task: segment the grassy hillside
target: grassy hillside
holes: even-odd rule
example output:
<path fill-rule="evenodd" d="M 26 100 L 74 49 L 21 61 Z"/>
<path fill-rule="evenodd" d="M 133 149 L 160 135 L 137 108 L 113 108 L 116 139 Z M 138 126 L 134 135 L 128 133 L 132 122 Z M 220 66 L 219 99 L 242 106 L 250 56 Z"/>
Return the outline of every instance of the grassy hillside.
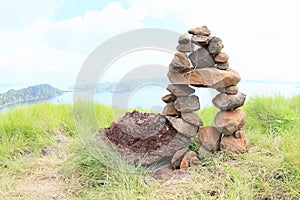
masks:
<path fill-rule="evenodd" d="M 152 179 L 148 172 L 140 168 L 135 168 L 122 161 L 118 156 L 113 154 L 98 143 L 86 146 L 82 143 L 85 139 L 81 137 L 75 124 L 73 109 L 71 105 L 54 105 L 43 103 L 18 107 L 0 115 L 0 199 L 90 199 L 300 199 L 300 95 L 288 99 L 280 96 L 268 97 L 259 96 L 249 99 L 243 109 L 247 115 L 246 133 L 251 143 L 251 148 L 247 154 L 234 154 L 224 151 L 202 158 L 200 166 L 195 166 L 189 170 L 190 176 L 180 180 L 176 180 L 162 184 Z M 111 108 L 96 104 L 95 109 L 98 125 L 106 128 L 113 120 L 113 112 Z M 214 107 L 201 110 L 200 115 L 206 125 L 213 124 L 213 117 L 217 111 Z M 45 146 L 57 146 L 61 150 L 47 155 L 41 155 L 41 149 Z M 89 133 L 91 129 L 87 128 L 81 131 Z M 198 146 L 196 142 L 191 147 Z"/>

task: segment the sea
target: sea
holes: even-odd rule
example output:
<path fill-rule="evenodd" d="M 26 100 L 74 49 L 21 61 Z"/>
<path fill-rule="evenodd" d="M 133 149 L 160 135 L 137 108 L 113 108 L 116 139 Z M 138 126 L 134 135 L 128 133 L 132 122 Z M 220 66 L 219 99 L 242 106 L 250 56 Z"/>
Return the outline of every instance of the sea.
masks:
<path fill-rule="evenodd" d="M 127 109 L 141 108 L 155 112 L 161 112 L 166 104 L 161 100 L 161 97 L 169 93 L 166 89 L 166 85 L 150 85 L 144 85 L 136 90 L 132 91 L 100 91 L 94 92 L 94 96 L 93 101 L 104 105 L 117 107 Z M 282 83 L 258 81 L 241 81 L 238 85 L 240 92 L 246 94 L 246 101 L 255 96 L 268 96 L 281 95 L 287 98 L 300 94 L 300 83 Z M 211 101 L 218 93 L 216 90 L 207 88 L 199 88 L 193 87 L 196 91 L 195 93 L 199 98 L 201 108 L 207 107 L 212 105 Z M 73 101 L 75 92 L 67 92 L 62 95 L 47 99 L 39 100 L 39 102 L 48 102 L 54 104 L 73 104 L 74 100 Z M 6 91 L 9 89 L 15 89 L 16 85 L 7 85 L 1 88 L 1 93 Z M 4 112 L 13 108 L 21 104 L 19 104 L 1 108 L 0 112 Z M 38 101 L 32 101 L 30 102 L 26 102 L 26 104 L 36 103 Z M 51 86 L 56 87 L 55 84 Z M 64 88 L 58 88 L 61 89 L 66 89 Z M 18 88 L 21 86 L 16 87 Z"/>

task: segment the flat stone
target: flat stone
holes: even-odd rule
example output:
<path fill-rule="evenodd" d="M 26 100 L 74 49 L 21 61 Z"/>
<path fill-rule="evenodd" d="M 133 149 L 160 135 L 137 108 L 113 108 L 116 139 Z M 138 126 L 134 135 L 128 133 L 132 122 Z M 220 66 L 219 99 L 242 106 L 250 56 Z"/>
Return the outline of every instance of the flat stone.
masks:
<path fill-rule="evenodd" d="M 203 68 L 214 67 L 215 63 L 213 59 L 209 53 L 204 49 L 206 48 L 200 48 L 193 52 L 188 56 L 191 61 L 191 62 L 195 68 Z"/>
<path fill-rule="evenodd" d="M 180 164 L 187 151 L 187 148 L 184 148 L 176 152 L 172 158 L 171 162 L 173 169 L 176 169 L 180 167 Z"/>
<path fill-rule="evenodd" d="M 223 93 L 218 94 L 212 101 L 213 104 L 218 108 L 223 111 L 235 110 L 235 109 L 240 107 L 243 106 L 244 102 L 245 102 L 246 96 L 244 93 L 238 92 L 237 94 L 233 95 L 231 95 Z"/>
<path fill-rule="evenodd" d="M 164 107 L 163 112 L 163 114 L 167 116 L 176 116 L 180 115 L 180 112 L 176 110 L 175 105 L 174 107 L 174 102 L 170 102 Z"/>
<path fill-rule="evenodd" d="M 195 92 L 195 90 L 187 85 L 185 84 L 170 84 L 167 86 L 167 90 L 174 95 L 178 97 L 184 96 L 188 96 L 193 93 Z"/>
<path fill-rule="evenodd" d="M 186 44 L 181 44 L 177 45 L 176 50 L 183 53 L 192 52 L 194 48 L 193 44 L 191 42 Z"/>
<path fill-rule="evenodd" d="M 196 111 L 200 109 L 200 104 L 198 96 L 194 95 L 190 96 L 184 97 L 177 97 L 177 98 L 174 103 L 175 109 L 181 112 L 189 112 Z"/>
<path fill-rule="evenodd" d="M 225 70 L 229 68 L 229 63 L 227 62 L 225 63 L 217 63 L 216 62 L 215 67 L 221 70 Z"/>
<path fill-rule="evenodd" d="M 200 151 L 203 152 L 207 151 L 208 152 L 214 152 L 218 150 L 219 150 L 220 146 L 221 137 L 221 133 L 218 131 L 216 127 L 212 126 L 207 126 L 198 129 L 198 137 L 200 144 Z"/>
<path fill-rule="evenodd" d="M 186 73 L 180 73 L 168 72 L 168 77 L 170 81 L 170 82 L 180 84 L 189 84 L 194 86 L 205 87 L 211 87 L 216 89 L 218 88 L 222 88 L 234 85 L 238 85 L 237 84 L 241 79 L 238 73 L 235 71 L 231 69 L 224 70 L 220 70 L 216 68 L 202 68 L 200 69 L 196 69 Z"/>
<path fill-rule="evenodd" d="M 203 126 L 203 122 L 199 115 L 197 113 L 193 113 L 189 112 L 190 113 L 181 113 L 181 118 L 185 121 L 191 124 L 198 126 Z"/>
<path fill-rule="evenodd" d="M 213 37 L 210 41 L 208 47 L 208 51 L 211 55 L 215 56 L 219 54 L 223 48 L 224 46 L 221 39 L 217 37 Z"/>
<path fill-rule="evenodd" d="M 217 62 L 222 63 L 226 63 L 228 61 L 229 57 L 226 53 L 222 52 L 219 53 L 219 54 L 214 57 L 214 61 Z"/>
<path fill-rule="evenodd" d="M 188 33 L 195 35 L 201 35 L 208 36 L 212 33 L 211 32 L 207 27 L 207 26 L 204 25 L 204 26 L 192 28 L 188 30 Z"/>
<path fill-rule="evenodd" d="M 169 66 L 169 70 L 175 72 L 180 72 L 178 73 L 190 71 L 191 70 L 190 63 L 186 54 L 184 53 L 177 52 L 174 57 L 172 61 Z"/>
<path fill-rule="evenodd" d="M 219 92 L 233 95 L 238 93 L 238 86 L 234 85 L 232 86 L 231 86 L 224 88 L 218 88 L 217 91 L 219 91 Z"/>
<path fill-rule="evenodd" d="M 181 44 L 186 44 L 190 43 L 190 35 L 187 33 L 183 34 L 178 38 L 178 43 Z"/>
<path fill-rule="evenodd" d="M 210 43 L 208 42 L 213 38 L 209 36 L 199 35 L 193 35 L 191 39 L 192 43 L 202 46 L 206 46 Z"/>
<path fill-rule="evenodd" d="M 244 130 L 240 130 L 240 136 L 239 138 L 235 138 L 234 135 L 226 136 L 223 137 L 220 144 L 221 148 L 221 149 L 225 149 L 232 152 L 239 153 L 243 153 L 249 150 L 250 145 L 249 141 L 246 136 Z"/>
<path fill-rule="evenodd" d="M 239 130 L 245 125 L 246 121 L 246 116 L 244 111 L 239 109 L 238 110 L 226 111 L 219 111 L 216 115 L 214 119 L 215 124 L 219 132 L 223 133 L 225 135 L 231 135 L 235 133 L 235 132 Z"/>
<path fill-rule="evenodd" d="M 174 102 L 175 101 L 177 97 L 175 95 L 171 94 L 168 94 L 162 97 L 162 101 L 164 101 L 166 103 Z"/>
<path fill-rule="evenodd" d="M 196 135 L 198 128 L 199 127 L 190 124 L 179 118 L 169 117 L 169 120 L 174 128 L 180 133 L 187 137 L 188 138 L 194 137 Z"/>

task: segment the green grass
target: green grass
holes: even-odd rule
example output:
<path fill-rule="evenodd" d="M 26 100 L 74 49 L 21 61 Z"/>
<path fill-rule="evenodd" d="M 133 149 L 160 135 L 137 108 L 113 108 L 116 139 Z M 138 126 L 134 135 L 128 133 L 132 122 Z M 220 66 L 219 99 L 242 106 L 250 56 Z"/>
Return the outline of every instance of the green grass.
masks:
<path fill-rule="evenodd" d="M 189 169 L 190 177 L 175 181 L 171 184 L 162 184 L 152 179 L 150 175 L 151 170 L 146 170 L 140 167 L 134 167 L 123 161 L 119 155 L 100 142 L 96 142 L 93 138 L 98 132 L 98 127 L 108 127 L 115 117 L 124 115 L 124 110 L 117 110 L 99 104 L 91 105 L 87 108 L 84 104 L 76 106 L 75 112 L 71 105 L 54 105 L 46 103 L 41 103 L 17 107 L 0 115 L 0 199 L 32 199 L 34 195 L 41 198 L 56 192 L 61 199 L 265 199 L 300 199 L 300 95 L 290 98 L 284 98 L 279 95 L 271 97 L 257 96 L 249 99 L 242 108 L 247 114 L 247 122 L 244 128 L 252 146 L 247 154 L 234 154 L 223 151 L 202 158 L 200 166 L 195 166 Z M 205 125 L 213 125 L 213 118 L 218 110 L 214 108 L 204 108 L 199 113 Z M 53 145 L 58 146 L 63 150 L 54 155 L 41 156 L 41 148 L 47 145 Z M 45 189 L 40 193 L 36 193 L 31 187 L 25 187 L 25 183 L 34 187 L 38 184 L 46 184 L 42 181 L 48 181 L 51 188 Z M 61 143 L 56 140 L 56 136 L 65 136 L 68 143 Z M 196 140 L 190 147 L 197 151 Z M 60 188 L 54 188 L 56 184 Z"/>

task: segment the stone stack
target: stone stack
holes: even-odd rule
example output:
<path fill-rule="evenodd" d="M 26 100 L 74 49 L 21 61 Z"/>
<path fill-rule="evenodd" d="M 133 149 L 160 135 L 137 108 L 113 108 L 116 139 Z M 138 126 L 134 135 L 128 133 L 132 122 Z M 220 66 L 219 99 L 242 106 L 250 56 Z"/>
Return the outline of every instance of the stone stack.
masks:
<path fill-rule="evenodd" d="M 166 89 L 171 93 L 161 98 L 167 104 L 163 110 L 164 115 L 168 116 L 171 123 L 176 130 L 187 137 L 193 137 L 197 135 L 200 143 L 200 152 L 204 153 L 218 151 L 220 148 L 235 152 L 244 152 L 250 147 L 243 128 L 246 118 L 244 111 L 237 109 L 243 105 L 246 97 L 246 95 L 238 91 L 238 84 L 241 79 L 238 73 L 229 67 L 228 59 L 228 55 L 222 51 L 224 46 L 222 41 L 219 37 L 211 36 L 211 31 L 205 26 L 190 29 L 188 32 L 180 36 L 178 40 L 177 52 L 169 66 L 168 77 L 171 83 Z M 215 126 L 201 127 L 203 124 L 199 116 L 194 112 L 200 109 L 199 98 L 195 95 L 191 95 L 196 91 L 189 86 L 202 87 L 207 87 L 215 89 L 220 92 L 212 101 L 215 106 L 221 110 L 214 117 Z"/>

